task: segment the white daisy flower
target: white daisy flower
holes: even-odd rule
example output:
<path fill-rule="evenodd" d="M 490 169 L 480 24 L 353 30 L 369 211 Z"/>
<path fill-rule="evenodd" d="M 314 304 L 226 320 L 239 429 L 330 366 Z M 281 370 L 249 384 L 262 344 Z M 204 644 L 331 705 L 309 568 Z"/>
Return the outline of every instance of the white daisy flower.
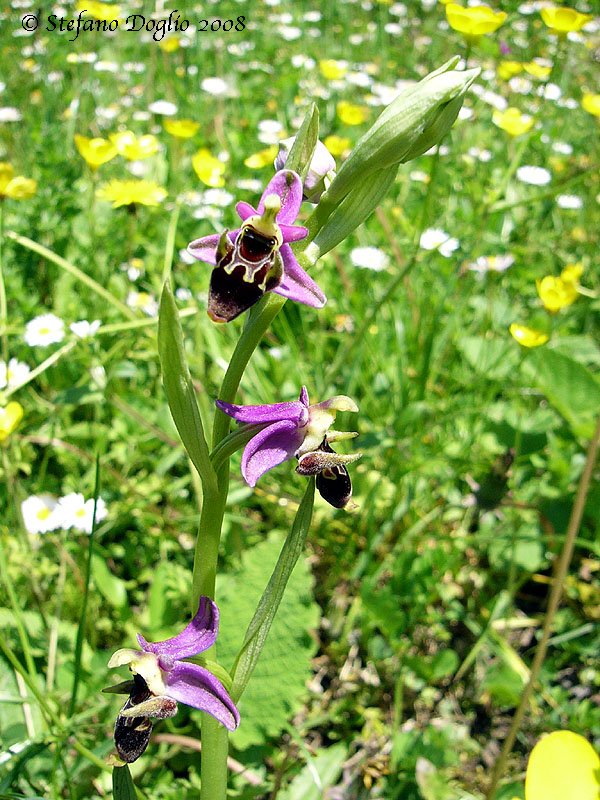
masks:
<path fill-rule="evenodd" d="M 409 174 L 410 180 L 415 182 L 428 183 L 430 180 L 430 176 L 427 172 L 420 170 L 414 170 Z"/>
<path fill-rule="evenodd" d="M 62 526 L 66 529 L 72 528 L 83 531 L 90 534 L 92 530 L 93 515 L 94 507 L 94 499 L 84 500 L 83 494 L 79 493 L 71 493 L 58 499 L 58 507 L 62 516 Z M 96 512 L 96 524 L 107 517 L 108 512 L 104 500 L 98 496 Z"/>
<path fill-rule="evenodd" d="M 215 206 L 221 208 L 231 205 L 235 198 L 232 194 L 221 188 L 212 188 L 205 191 L 202 198 L 205 204 Z"/>
<path fill-rule="evenodd" d="M 21 512 L 26 530 L 30 533 L 34 534 L 45 533 L 55 530 L 62 526 L 63 519 L 55 498 L 47 494 L 30 496 L 21 503 Z"/>
<path fill-rule="evenodd" d="M 64 337 L 64 322 L 54 314 L 50 313 L 38 316 L 28 322 L 26 326 L 24 337 L 25 342 L 31 346 L 43 346 L 62 341 Z"/>
<path fill-rule="evenodd" d="M 2 360 L 0 360 L 0 389 L 11 389 L 23 383 L 27 378 L 30 372 L 30 368 L 26 363 L 18 361 L 16 358 L 11 358 L 7 364 Z"/>
<path fill-rule="evenodd" d="M 200 82 L 201 89 L 205 92 L 214 96 L 226 96 L 229 92 L 229 87 L 226 81 L 218 77 L 207 77 Z"/>
<path fill-rule="evenodd" d="M 190 302 L 193 298 L 192 292 L 187 288 L 181 287 L 175 290 L 175 297 L 179 300 L 183 302 Z"/>
<path fill-rule="evenodd" d="M 84 320 L 78 321 L 70 324 L 69 329 L 79 338 L 90 338 L 95 334 L 101 325 L 101 321 L 97 319 L 91 322 Z"/>
<path fill-rule="evenodd" d="M 469 119 L 473 116 L 474 112 L 472 108 L 466 106 L 462 106 L 459 111 L 458 118 L 461 122 L 462 121 Z"/>
<path fill-rule="evenodd" d="M 387 254 L 375 247 L 359 247 L 353 249 L 350 254 L 350 258 L 352 262 L 356 267 L 373 270 L 377 272 L 385 270 L 389 263 L 389 258 Z"/>
<path fill-rule="evenodd" d="M 569 143 L 561 142 L 554 142 L 552 145 L 552 149 L 556 152 L 562 155 L 571 155 L 573 152 L 573 147 Z"/>
<path fill-rule="evenodd" d="M 527 78 L 520 76 L 515 76 L 508 81 L 509 88 L 514 92 L 521 94 L 526 95 L 531 93 L 533 89 L 533 85 L 532 81 Z"/>
<path fill-rule="evenodd" d="M 458 240 L 452 237 L 447 233 L 440 229 L 431 228 L 426 230 L 421 234 L 420 241 L 420 247 L 427 250 L 433 250 L 437 249 L 443 257 L 449 257 L 460 246 Z"/>
<path fill-rule="evenodd" d="M 153 317 L 158 315 L 158 303 L 154 297 L 148 293 L 144 292 L 130 291 L 127 297 L 126 303 L 130 308 L 142 310 L 146 315 Z"/>
<path fill-rule="evenodd" d="M 283 25 L 279 27 L 278 31 L 281 37 L 286 41 L 292 41 L 298 39 L 302 36 L 302 30 L 295 26 Z"/>
<path fill-rule="evenodd" d="M 559 86 L 553 83 L 547 83 L 539 86 L 537 90 L 537 95 L 547 100 L 556 101 L 560 99 L 562 95 L 562 91 Z"/>
<path fill-rule="evenodd" d="M 178 108 L 175 104 L 165 100 L 158 100 L 148 105 L 148 110 L 152 113 L 164 116 L 173 116 L 177 114 Z"/>
<path fill-rule="evenodd" d="M 476 147 L 472 147 L 467 151 L 470 156 L 484 163 L 489 162 L 493 156 L 490 150 L 480 148 L 475 146 Z"/>
<path fill-rule="evenodd" d="M 20 112 L 17 108 L 11 107 L 0 107 L 0 122 L 16 122 L 21 120 L 22 116 Z"/>
<path fill-rule="evenodd" d="M 524 165 L 517 169 L 516 176 L 522 182 L 538 186 L 542 186 L 546 185 L 551 181 L 552 177 L 551 173 L 543 167 Z"/>
<path fill-rule="evenodd" d="M 180 261 L 186 265 L 190 265 L 196 263 L 196 259 L 187 251 L 187 247 L 179 250 L 178 255 Z"/>
<path fill-rule="evenodd" d="M 570 210 L 575 210 L 583 208 L 583 202 L 582 198 L 576 195 L 569 195 L 565 194 L 557 196 L 557 204 L 561 209 Z"/>
<path fill-rule="evenodd" d="M 482 276 L 489 272 L 502 272 L 506 270 L 514 264 L 514 257 L 510 254 L 493 256 L 480 256 L 473 262 L 467 265 L 467 269 L 477 273 Z"/>

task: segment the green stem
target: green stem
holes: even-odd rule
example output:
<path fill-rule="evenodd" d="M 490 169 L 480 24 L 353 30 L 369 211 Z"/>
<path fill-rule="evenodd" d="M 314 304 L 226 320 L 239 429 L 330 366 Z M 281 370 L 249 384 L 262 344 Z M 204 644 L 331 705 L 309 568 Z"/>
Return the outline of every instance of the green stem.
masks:
<path fill-rule="evenodd" d="M 536 650 L 530 673 L 529 680 L 522 694 L 520 702 L 512 721 L 511 727 L 494 767 L 486 800 L 493 800 L 497 785 L 502 774 L 528 706 L 547 652 L 555 615 L 558 608 L 582 517 L 598 450 L 600 438 L 600 416 L 599 414 L 593 438 L 588 449 L 585 466 L 579 484 L 568 525 L 567 531 L 554 579 L 543 624 L 542 634 Z"/>
<path fill-rule="evenodd" d="M 0 198 L 0 328 L 2 340 L 2 355 L 8 370 L 9 357 L 7 331 L 8 320 L 7 307 L 7 300 L 4 280 L 3 263 L 4 227 L 4 209 L 3 200 Z"/>
<path fill-rule="evenodd" d="M 225 800 L 227 793 L 227 780 L 228 732 L 219 722 L 206 713 L 202 719 L 201 783 L 200 800 Z"/>
<path fill-rule="evenodd" d="M 205 484 L 202 509 L 198 535 L 196 540 L 192 581 L 192 614 L 196 613 L 198 609 L 200 596 L 215 597 L 215 586 L 221 530 L 228 492 L 229 476 L 229 466 L 226 462 L 217 473 L 217 490 L 209 489 Z"/>
<path fill-rule="evenodd" d="M 175 239 L 181 206 L 177 203 L 173 209 L 170 219 L 165 248 L 163 267 L 163 271 L 161 285 L 163 285 L 169 277 L 170 277 L 174 253 Z"/>
<path fill-rule="evenodd" d="M 6 587 L 9 597 L 19 637 L 29 676 L 33 679 L 36 674 L 36 669 L 31 652 L 28 635 L 21 614 L 20 606 L 17 598 L 5 555 L 3 543 L 0 540 L 0 572 L 3 582 Z"/>
<path fill-rule="evenodd" d="M 523 136 L 505 173 L 499 186 L 485 205 L 487 211 L 491 208 L 498 199 L 504 196 L 507 186 L 520 164 L 524 152 L 529 141 L 530 136 Z"/>
<path fill-rule="evenodd" d="M 7 398 L 36 378 L 52 365 L 58 361 L 61 357 L 69 352 L 77 345 L 74 339 L 60 348 L 35 368 L 29 372 L 24 381 L 19 384 L 8 389 L 4 393 L 4 397 Z"/>

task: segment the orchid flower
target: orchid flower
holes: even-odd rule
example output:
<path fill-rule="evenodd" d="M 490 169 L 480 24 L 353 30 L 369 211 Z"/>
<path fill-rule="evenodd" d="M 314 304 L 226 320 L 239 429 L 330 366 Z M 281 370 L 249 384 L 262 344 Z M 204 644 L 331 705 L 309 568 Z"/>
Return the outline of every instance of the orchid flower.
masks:
<path fill-rule="evenodd" d="M 241 472 L 246 481 L 252 488 L 264 473 L 279 464 L 294 457 L 298 458 L 297 473 L 304 475 L 317 475 L 316 484 L 321 496 L 334 507 L 343 508 L 349 501 L 352 491 L 351 482 L 345 465 L 359 459 L 361 454 L 347 456 L 336 454 L 329 443 L 357 436 L 355 432 L 341 432 L 330 430 L 337 411 L 358 411 L 356 404 L 348 396 L 340 395 L 310 407 L 307 389 L 303 386 L 298 401 L 266 405 L 246 406 L 230 404 L 220 400 L 214 401 L 220 410 L 242 423 L 266 425 L 247 444 L 242 455 Z"/>
<path fill-rule="evenodd" d="M 220 681 L 207 668 L 182 660 L 203 652 L 216 642 L 219 623 L 218 606 L 209 597 L 201 596 L 198 612 L 180 634 L 163 642 L 151 643 L 138 633 L 137 638 L 142 650 L 122 649 L 114 653 L 107 665 L 112 668 L 128 664 L 134 679 L 109 688 L 109 692 L 129 693 L 129 698 L 118 714 L 114 735 L 115 745 L 120 757 L 126 762 L 131 763 L 141 756 L 149 742 L 153 719 L 162 719 L 173 716 L 177 711 L 177 701 L 211 714 L 229 730 L 236 730 L 240 720 L 239 712 Z"/>
<path fill-rule="evenodd" d="M 232 320 L 259 300 L 265 292 L 273 291 L 282 296 L 316 308 L 322 308 L 326 301 L 324 294 L 298 263 L 288 243 L 304 239 L 309 234 L 305 227 L 293 225 L 301 207 L 303 191 L 302 182 L 295 172 L 287 170 L 277 172 L 266 187 L 256 210 L 246 202 L 238 202 L 236 209 L 242 221 L 241 227 L 231 232 L 209 235 L 191 242 L 188 247 L 190 254 L 199 260 L 215 265 L 210 281 L 208 314 L 214 322 L 227 322 Z"/>

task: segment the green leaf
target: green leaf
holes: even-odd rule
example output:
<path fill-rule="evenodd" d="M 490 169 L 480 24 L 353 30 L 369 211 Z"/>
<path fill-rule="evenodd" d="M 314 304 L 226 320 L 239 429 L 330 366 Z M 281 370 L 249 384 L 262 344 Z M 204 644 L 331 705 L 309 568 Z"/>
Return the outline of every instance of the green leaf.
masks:
<path fill-rule="evenodd" d="M 112 780 L 113 796 L 114 800 L 136 800 L 136 796 L 135 787 L 128 766 L 126 765 L 120 767 L 113 767 Z"/>
<path fill-rule="evenodd" d="M 315 149 L 318 141 L 319 129 L 319 114 L 317 106 L 313 103 L 305 115 L 303 122 L 295 138 L 295 140 L 286 162 L 285 168 L 292 170 L 298 173 L 303 183 L 309 170 Z"/>
<path fill-rule="evenodd" d="M 103 558 L 97 554 L 93 554 L 91 564 L 91 569 L 95 584 L 97 589 L 110 604 L 117 608 L 123 608 L 128 605 L 127 598 L 127 591 L 124 581 L 119 578 L 112 573 Z"/>
<path fill-rule="evenodd" d="M 504 339 L 488 339 L 482 336 L 465 336 L 458 339 L 457 344 L 458 349 L 476 373 L 483 375 L 491 379 L 497 379 L 505 377 L 517 367 L 519 359 L 519 354 L 512 346 L 512 342 Z"/>
<path fill-rule="evenodd" d="M 240 727 L 231 736 L 232 744 L 239 749 L 262 744 L 269 738 L 280 734 L 306 694 L 306 683 L 312 675 L 312 658 L 316 650 L 316 643 L 308 631 L 317 629 L 319 624 L 319 608 L 313 600 L 312 587 L 313 582 L 307 560 L 301 557 L 291 576 L 261 655 L 254 669 L 253 676 L 238 704 L 242 719 Z M 219 576 L 217 596 L 221 620 L 217 649 L 219 662 L 229 667 L 238 653 L 244 631 L 281 549 L 282 540 L 280 535 L 274 532 L 263 542 L 243 554 L 241 566 L 233 575 Z"/>
<path fill-rule="evenodd" d="M 597 414 L 600 407 L 600 384 L 589 369 L 565 354 L 546 348 L 541 348 L 531 351 L 523 365 L 524 372 L 546 396 L 548 400 L 566 420 L 577 437 L 592 438 Z"/>
<path fill-rule="evenodd" d="M 244 641 L 234 663 L 232 697 L 236 702 L 245 689 L 262 650 L 284 593 L 288 581 L 302 551 L 310 525 L 313 510 L 315 481 L 311 478 L 299 507 L 290 532 L 285 542 L 268 584 L 260 600 L 246 633 Z"/>
<path fill-rule="evenodd" d="M 341 742 L 326 749 L 319 751 L 316 756 L 309 761 L 302 770 L 291 782 L 285 791 L 280 795 L 282 800 L 322 800 L 326 795 L 326 791 L 334 785 L 340 776 L 343 764 L 348 754 L 347 746 Z"/>
<path fill-rule="evenodd" d="M 216 476 L 210 461 L 208 448 L 191 378 L 184 354 L 182 330 L 176 304 L 168 280 L 164 286 L 160 304 L 158 330 L 158 347 L 164 386 L 172 416 L 185 448 L 192 462 L 196 468 L 205 486 L 209 487 L 216 493 L 217 489 Z"/>

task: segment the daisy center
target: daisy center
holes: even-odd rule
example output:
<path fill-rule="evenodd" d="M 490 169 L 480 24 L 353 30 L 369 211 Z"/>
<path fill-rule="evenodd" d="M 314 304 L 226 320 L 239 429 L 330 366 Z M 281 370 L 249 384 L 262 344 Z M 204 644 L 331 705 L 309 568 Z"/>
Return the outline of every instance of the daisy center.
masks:
<path fill-rule="evenodd" d="M 37 519 L 41 521 L 43 521 L 47 519 L 50 515 L 50 510 L 47 508 L 43 508 L 38 511 L 36 515 Z"/>
<path fill-rule="evenodd" d="M 39 334 L 42 335 L 46 335 L 50 333 L 50 329 L 46 327 L 44 328 L 40 328 L 39 330 Z"/>
<path fill-rule="evenodd" d="M 75 516 L 80 517 L 84 517 L 86 514 L 86 512 L 84 508 L 80 508 L 75 512 Z"/>

